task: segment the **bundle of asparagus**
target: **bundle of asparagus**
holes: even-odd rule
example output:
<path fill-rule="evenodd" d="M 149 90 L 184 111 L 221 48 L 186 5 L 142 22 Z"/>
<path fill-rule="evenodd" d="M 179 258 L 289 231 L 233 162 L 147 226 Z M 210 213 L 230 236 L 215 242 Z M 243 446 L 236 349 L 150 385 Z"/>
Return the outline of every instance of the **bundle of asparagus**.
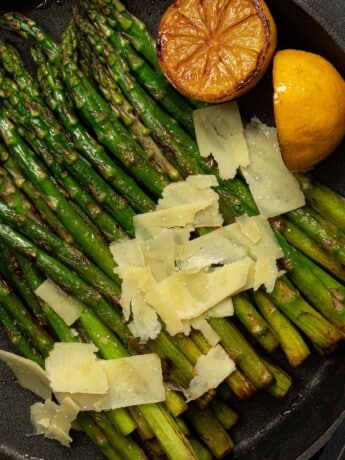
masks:
<path fill-rule="evenodd" d="M 299 366 L 310 354 L 311 347 L 321 354 L 328 354 L 343 340 L 345 329 L 345 277 L 343 245 L 345 238 L 345 203 L 338 195 L 304 174 L 297 177 L 308 201 L 305 207 L 273 219 L 271 223 L 284 254 L 281 264 L 287 273 L 278 279 L 272 293 L 262 289 L 234 296 L 235 318 L 212 318 L 208 320 L 221 339 L 221 344 L 238 367 L 220 386 L 188 405 L 177 389 L 186 389 L 194 375 L 197 359 L 209 351 L 210 345 L 200 331 L 193 330 L 189 336 L 179 335 L 172 337 L 163 329 L 157 338 L 142 345 L 123 321 L 120 306 L 121 282 L 114 272 L 115 264 L 109 250 L 109 243 L 134 236 L 133 218 L 135 214 L 152 210 L 166 185 L 192 174 L 214 174 L 219 180 L 217 191 L 224 222 L 229 223 L 242 213 L 253 215 L 259 212 L 243 179 L 222 180 L 215 166 L 206 162 L 198 153 L 191 112 L 201 104 L 181 98 L 162 76 L 157 62 L 153 40 L 142 23 L 117 0 L 81 0 L 58 45 L 38 24 L 17 13 L 7 13 L 0 18 L 0 25 L 30 39 L 32 55 L 37 67 L 37 81 L 28 73 L 17 51 L 10 44 L 0 43 L 0 163 L 0 323 L 20 353 L 42 366 L 55 342 L 93 341 L 103 359 L 112 359 L 153 351 L 161 357 L 166 388 L 166 402 L 109 411 L 105 413 L 79 412 L 78 423 L 109 459 L 138 459 L 165 456 L 173 459 L 222 458 L 235 447 L 228 432 L 238 419 L 230 400 L 247 399 L 262 389 L 277 397 L 285 396 L 292 379 L 266 356 L 279 348 L 291 366 Z M 77 334 L 34 292 L 45 278 L 49 278 L 84 305 L 75 327 Z"/>

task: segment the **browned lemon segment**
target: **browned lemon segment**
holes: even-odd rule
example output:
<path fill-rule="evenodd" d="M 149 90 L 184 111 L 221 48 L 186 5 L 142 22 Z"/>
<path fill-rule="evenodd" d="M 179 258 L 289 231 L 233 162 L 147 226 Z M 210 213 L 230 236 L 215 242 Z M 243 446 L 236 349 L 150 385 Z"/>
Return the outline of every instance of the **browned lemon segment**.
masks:
<path fill-rule="evenodd" d="M 208 102 L 221 102 L 233 99 L 251 89 L 263 75 L 270 61 L 276 46 L 276 29 L 274 21 L 265 3 L 259 0 L 176 0 L 165 12 L 160 22 L 157 46 L 159 62 L 163 71 L 169 80 L 180 92 L 189 97 Z"/>
<path fill-rule="evenodd" d="M 273 63 L 274 109 L 275 119 L 281 152 L 286 165 L 291 171 L 306 171 L 328 156 L 338 145 L 345 135 L 345 82 L 343 78 L 330 62 L 316 54 L 300 50 L 286 49 L 276 53 Z"/>

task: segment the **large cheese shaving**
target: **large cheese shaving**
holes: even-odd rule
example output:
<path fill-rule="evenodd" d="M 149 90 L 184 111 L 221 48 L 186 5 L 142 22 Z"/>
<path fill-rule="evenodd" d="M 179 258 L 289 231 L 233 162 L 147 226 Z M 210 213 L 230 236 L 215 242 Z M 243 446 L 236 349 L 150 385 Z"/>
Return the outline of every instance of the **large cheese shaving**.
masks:
<path fill-rule="evenodd" d="M 248 185 L 260 212 L 267 217 L 277 216 L 305 205 L 305 198 L 294 175 L 287 169 L 282 159 L 276 132 L 275 128 L 271 128 L 263 124 L 257 119 L 253 119 L 249 125 L 245 128 L 245 135 L 248 147 L 250 162 L 249 166 L 240 168 Z"/>
<path fill-rule="evenodd" d="M 201 270 L 199 272 L 193 273 L 179 271 L 155 285 L 154 289 L 148 292 L 145 297 L 146 301 L 155 309 L 166 323 L 168 330 L 171 331 L 170 322 L 173 317 L 175 327 L 179 328 L 177 332 L 182 332 L 183 328 L 179 325 L 179 321 L 192 319 L 198 317 L 217 304 L 229 296 L 241 291 L 247 280 L 247 275 L 252 261 L 249 257 L 240 260 L 209 271 Z"/>
<path fill-rule="evenodd" d="M 196 399 L 203 395 L 207 391 L 215 388 L 235 370 L 236 366 L 229 356 L 220 345 L 216 345 L 215 347 L 211 348 L 207 354 L 202 356 L 198 359 L 195 367 L 196 375 L 191 381 L 188 389 L 184 391 L 184 393 L 188 401 Z"/>
<path fill-rule="evenodd" d="M 232 179 L 240 166 L 245 167 L 249 165 L 249 156 L 244 134 L 243 126 L 237 103 L 235 102 L 226 102 L 228 103 L 219 104 L 200 109 L 194 110 L 193 116 L 197 142 L 201 156 L 208 158 L 212 156 L 217 163 L 219 171 L 220 177 L 224 179 Z"/>
<path fill-rule="evenodd" d="M 80 316 L 82 312 L 83 307 L 81 303 L 77 300 L 68 294 L 52 281 L 47 279 L 35 290 L 35 294 L 49 305 L 64 321 L 68 326 L 72 325 Z"/>
<path fill-rule="evenodd" d="M 6 363 L 12 370 L 21 386 L 27 389 L 41 398 L 46 399 L 50 398 L 52 393 L 49 380 L 45 371 L 37 363 L 13 353 L 2 350 L 0 350 L 0 359 Z"/>
<path fill-rule="evenodd" d="M 126 358 L 122 358 L 111 360 L 99 360 L 98 364 L 107 377 L 109 388 L 105 395 L 75 393 L 70 396 L 82 411 L 92 410 L 97 411 L 107 410 L 136 405 L 160 402 L 165 400 L 165 391 L 163 383 L 160 358 L 155 354 L 144 354 L 146 355 L 133 356 Z M 68 393 L 59 393 L 57 398 L 61 399 L 66 397 Z"/>
<path fill-rule="evenodd" d="M 106 376 L 100 367 L 95 353 L 99 350 L 93 344 L 79 343 L 64 343 L 56 342 L 45 362 L 46 372 L 52 388 L 54 392 L 80 393 L 78 392 L 102 394 L 106 393 L 108 389 L 108 384 Z"/>

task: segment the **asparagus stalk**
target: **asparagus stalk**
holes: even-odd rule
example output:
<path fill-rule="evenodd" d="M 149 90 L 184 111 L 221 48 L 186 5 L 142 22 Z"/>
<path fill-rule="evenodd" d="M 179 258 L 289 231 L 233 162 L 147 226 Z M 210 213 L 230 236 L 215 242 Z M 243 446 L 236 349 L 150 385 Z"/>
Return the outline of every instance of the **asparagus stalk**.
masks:
<path fill-rule="evenodd" d="M 161 171 L 165 173 L 172 181 L 180 180 L 181 176 L 177 170 L 165 157 L 151 136 L 150 130 L 141 122 L 139 118 L 134 112 L 133 108 L 130 104 L 127 99 L 123 97 L 122 93 L 111 74 L 110 69 L 103 65 L 98 57 L 92 52 L 91 48 L 86 41 L 79 41 L 78 46 L 85 60 L 80 62 L 81 68 L 85 75 L 90 79 L 94 78 L 98 85 L 98 89 L 109 104 L 114 114 L 119 117 L 137 140 L 148 156 L 149 160 Z M 89 74 L 92 69 L 92 75 Z"/>
<path fill-rule="evenodd" d="M 117 21 L 110 10 L 106 17 L 88 1 L 85 0 L 80 3 L 88 12 L 91 18 L 99 17 L 104 25 L 107 21 L 111 28 L 107 27 L 109 41 L 120 51 L 122 58 L 126 60 L 129 65 L 136 79 L 142 84 L 155 100 L 159 102 L 170 115 L 174 118 L 194 137 L 194 128 L 192 116 L 192 108 L 180 94 L 175 90 L 171 86 L 161 72 L 157 72 L 141 57 L 127 38 L 117 30 Z"/>
<path fill-rule="evenodd" d="M 313 240 L 299 228 L 291 222 L 289 222 L 284 216 L 280 216 L 271 219 L 271 223 L 274 229 L 282 235 L 286 240 L 291 245 L 312 259 L 332 273 L 337 277 L 343 281 L 345 281 L 345 269 L 342 265 L 331 253 L 320 247 L 318 243 Z"/>
<path fill-rule="evenodd" d="M 257 311 L 247 295 L 243 294 L 239 294 L 233 297 L 234 310 L 237 317 L 255 340 L 269 353 L 273 352 L 278 347 L 279 343 L 276 335 L 272 331 L 269 325 L 263 317 Z"/>
<path fill-rule="evenodd" d="M 14 320 L 8 313 L 5 307 L 4 307 L 0 301 L 0 323 L 6 332 L 12 344 L 18 349 L 19 353 L 43 367 L 44 363 L 44 359 L 31 344 L 22 333 L 16 324 Z"/>
<path fill-rule="evenodd" d="M 73 236 L 71 235 L 56 216 L 36 187 L 25 178 L 20 168 L 10 155 L 2 143 L 0 141 L 0 160 L 7 172 L 9 177 L 11 177 L 13 182 L 17 188 L 23 191 L 26 196 L 30 199 L 42 220 L 63 240 L 68 243 L 72 243 L 74 240 Z"/>
<path fill-rule="evenodd" d="M 279 339 L 280 345 L 285 354 L 289 363 L 293 366 L 299 366 L 310 354 L 310 350 L 300 334 L 290 321 L 276 306 L 268 296 L 266 292 L 262 289 L 258 290 L 251 293 L 251 294 L 257 306 Z"/>
<path fill-rule="evenodd" d="M 121 435 L 119 435 L 118 431 L 112 427 L 112 426 L 109 422 L 107 415 L 102 413 L 93 413 L 92 417 L 100 428 L 101 428 L 106 435 L 114 449 L 119 453 L 121 459 L 126 460 L 143 460 L 147 459 L 147 457 L 142 449 L 138 445 L 137 443 L 128 436 L 125 438 Z"/>
<path fill-rule="evenodd" d="M 306 233 L 316 242 L 327 251 L 335 257 L 340 263 L 345 264 L 345 235 L 343 231 L 312 208 L 307 206 L 303 207 L 305 208 L 289 212 L 288 217 L 293 223 L 299 227 Z"/>
<path fill-rule="evenodd" d="M 143 212 L 149 210 L 153 205 L 152 201 L 138 186 L 135 181 L 126 174 L 111 158 L 104 149 L 89 133 L 85 127 L 79 120 L 72 104 L 67 97 L 61 80 L 59 74 L 59 69 L 47 61 L 42 51 L 38 48 L 32 47 L 32 53 L 38 67 L 38 77 L 45 99 L 52 111 L 56 113 L 64 126 L 71 134 L 76 147 L 94 166 L 104 178 L 112 185 L 115 190 L 127 199 L 138 212 Z"/>
<path fill-rule="evenodd" d="M 326 186 L 322 184 L 312 177 L 307 175 L 297 174 L 296 176 L 309 204 L 337 226 L 341 229 L 345 228 L 345 202 L 344 198 Z"/>
<path fill-rule="evenodd" d="M 114 263 L 108 247 L 93 232 L 75 212 L 63 195 L 59 192 L 54 183 L 44 170 L 42 170 L 37 163 L 33 153 L 17 134 L 13 125 L 3 114 L 3 108 L 0 108 L 0 133 L 5 143 L 28 177 L 37 187 L 46 198 L 51 206 L 70 232 L 74 234 L 76 240 L 94 262 L 100 266 L 110 277 L 113 277 Z"/>
<path fill-rule="evenodd" d="M 287 271 L 289 277 L 300 291 L 323 316 L 327 319 L 336 327 L 345 333 L 345 304 L 335 300 L 332 294 L 323 284 L 318 276 L 306 266 L 304 258 L 300 257 L 300 253 L 287 244 L 283 237 L 279 234 L 279 241 L 281 246 L 284 251 L 285 257 L 283 260 L 283 266 Z"/>
<path fill-rule="evenodd" d="M 239 417 L 236 411 L 233 410 L 230 406 L 220 399 L 219 398 L 213 400 L 210 404 L 210 409 L 214 415 L 218 420 L 226 431 L 230 430 L 237 422 Z"/>
<path fill-rule="evenodd" d="M 284 371 L 279 367 L 270 361 L 264 358 L 262 358 L 265 364 L 273 375 L 274 375 L 275 381 L 266 391 L 276 398 L 280 398 L 285 396 L 289 390 L 291 386 L 292 382 L 292 378 Z"/>
<path fill-rule="evenodd" d="M 0 42 L 0 59 L 2 64 L 7 72 L 13 77 L 15 77 L 18 87 L 23 91 L 42 102 L 40 90 L 37 82 L 25 68 L 22 61 L 21 57 L 16 48 L 9 44 L 8 43 Z"/>
<path fill-rule="evenodd" d="M 45 49 L 50 61 L 58 63 L 59 61 L 59 49 L 57 44 L 52 40 L 50 36 L 45 33 L 44 29 L 38 26 L 34 20 L 25 16 L 18 12 L 10 12 L 3 14 L 0 18 L 0 25 L 1 27 L 15 32 L 22 36 L 40 44 Z"/>
<path fill-rule="evenodd" d="M 71 175 L 63 166 L 59 164 L 51 154 L 50 150 L 43 140 L 39 139 L 35 134 L 26 128 L 22 129 L 23 135 L 37 155 L 42 158 L 56 180 L 68 193 L 68 197 L 76 203 L 85 213 L 98 230 L 100 230 L 109 243 L 121 238 L 128 238 L 126 232 L 121 228 L 116 220 L 107 210 L 102 208 L 100 204 L 80 185 L 76 178 Z"/>
<path fill-rule="evenodd" d="M 189 439 L 191 446 L 192 444 L 193 449 L 195 452 L 198 459 L 199 460 L 212 460 L 213 457 L 211 452 L 196 438 L 192 436 Z"/>
<path fill-rule="evenodd" d="M 333 348 L 342 338 L 342 333 L 324 318 L 321 314 L 316 311 L 302 298 L 297 290 L 287 278 L 285 275 L 277 280 L 274 290 L 269 295 L 277 307 L 295 324 L 301 329 L 314 345 L 325 351 Z"/>
<path fill-rule="evenodd" d="M 53 341 L 43 328 L 37 324 L 31 314 L 26 310 L 18 296 L 16 296 L 4 278 L 0 274 L 0 301 L 10 315 L 14 317 L 19 327 L 25 330 L 33 345 L 40 350 L 43 356 L 47 356 L 50 350 L 53 345 Z"/>
<path fill-rule="evenodd" d="M 199 409 L 195 404 L 191 404 L 186 416 L 187 419 L 200 438 L 212 453 L 215 458 L 222 458 L 233 450 L 234 444 L 231 438 L 227 433 L 219 421 L 215 419 L 212 413 L 208 408 L 204 409 Z"/>
<path fill-rule="evenodd" d="M 78 415 L 77 420 L 79 424 L 85 432 L 91 439 L 95 445 L 97 445 L 106 457 L 110 460 L 122 460 L 121 455 L 114 449 L 109 440 L 101 429 L 91 417 L 85 412 L 80 412 Z"/>
<path fill-rule="evenodd" d="M 118 284 L 106 275 L 76 248 L 67 244 L 41 225 L 25 216 L 21 215 L 0 200 L 0 220 L 25 235 L 46 251 L 56 254 L 59 260 L 70 267 L 84 279 L 88 284 L 96 289 L 112 302 L 117 304 L 120 294 L 120 289 Z"/>
<path fill-rule="evenodd" d="M 33 315 L 37 320 L 38 324 L 43 327 L 48 326 L 40 304 L 30 288 L 30 287 L 23 276 L 23 273 L 14 253 L 0 240 L 0 249 L 2 256 L 2 263 L 0 267 L 0 272 L 5 279 L 9 280 L 11 284 L 18 294 L 25 300 Z"/>

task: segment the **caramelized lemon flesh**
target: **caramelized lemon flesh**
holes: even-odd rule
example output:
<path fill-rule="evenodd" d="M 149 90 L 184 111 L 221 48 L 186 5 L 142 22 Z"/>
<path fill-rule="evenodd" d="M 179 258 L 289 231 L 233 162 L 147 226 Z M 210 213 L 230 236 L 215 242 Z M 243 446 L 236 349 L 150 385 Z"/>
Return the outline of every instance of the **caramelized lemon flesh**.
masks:
<path fill-rule="evenodd" d="M 161 67 L 167 78 L 178 91 L 189 97 L 211 103 L 222 102 L 233 99 L 250 90 L 261 78 L 269 65 L 276 46 L 276 25 L 265 3 L 259 0 L 177 0 L 167 9 L 160 22 L 157 45 L 158 56 Z"/>

